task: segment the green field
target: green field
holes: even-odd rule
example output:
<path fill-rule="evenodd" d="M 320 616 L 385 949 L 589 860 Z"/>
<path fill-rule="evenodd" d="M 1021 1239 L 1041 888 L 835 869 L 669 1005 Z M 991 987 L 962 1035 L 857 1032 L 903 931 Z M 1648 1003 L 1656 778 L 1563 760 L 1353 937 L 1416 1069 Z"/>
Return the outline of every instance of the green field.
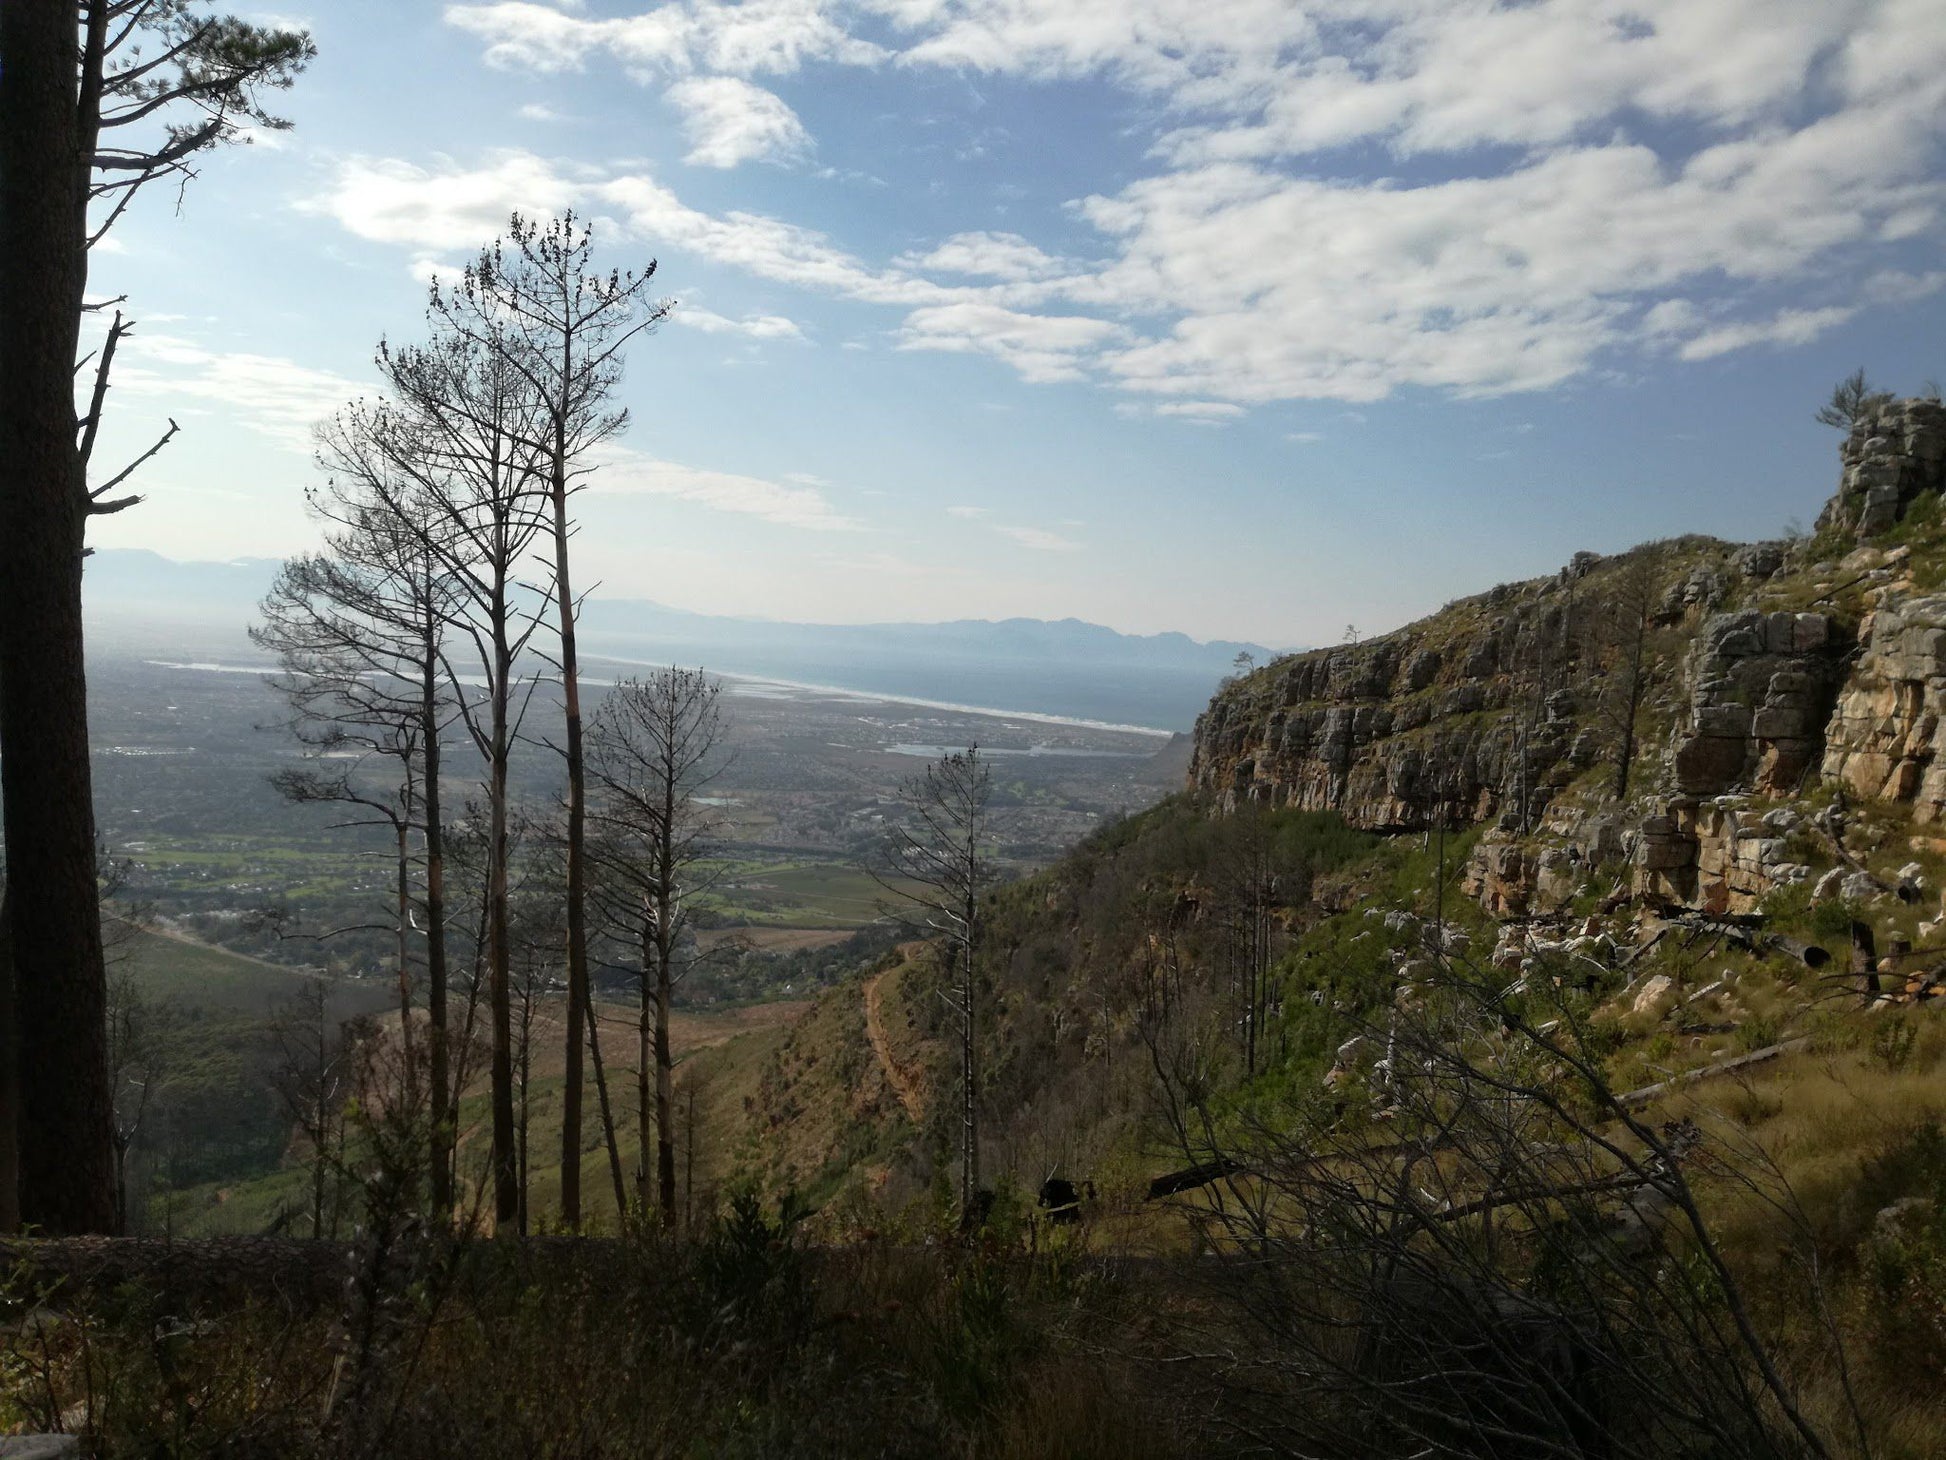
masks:
<path fill-rule="evenodd" d="M 213 1015 L 265 1018 L 275 1004 L 293 994 L 304 976 L 300 971 L 162 933 L 134 932 L 116 948 L 117 969 L 125 969 L 145 998 Z M 379 981 L 332 980 L 332 1014 L 341 1019 L 387 1006 L 390 988 Z"/>
<path fill-rule="evenodd" d="M 719 915 L 761 926 L 825 929 L 860 928 L 876 921 L 890 899 L 888 893 L 870 874 L 856 864 L 808 859 L 787 860 L 727 859 L 711 865 L 717 879 L 701 904 Z"/>

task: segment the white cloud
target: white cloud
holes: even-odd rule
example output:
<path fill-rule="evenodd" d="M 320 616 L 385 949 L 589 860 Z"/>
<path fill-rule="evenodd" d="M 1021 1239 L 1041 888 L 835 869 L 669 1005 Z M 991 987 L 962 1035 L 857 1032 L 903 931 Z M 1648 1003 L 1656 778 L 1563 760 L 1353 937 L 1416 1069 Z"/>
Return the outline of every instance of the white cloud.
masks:
<path fill-rule="evenodd" d="M 331 183 L 317 196 L 297 203 L 299 211 L 328 215 L 355 234 L 366 239 L 433 250 L 461 250 L 482 247 L 504 229 L 513 210 L 544 215 L 570 208 L 585 192 L 585 183 L 531 153 L 515 151 L 493 154 L 484 166 L 465 170 L 444 159 L 431 168 L 398 160 L 354 157 L 341 162 Z"/>
<path fill-rule="evenodd" d="M 711 334 L 738 334 L 754 339 L 783 339 L 802 340 L 804 336 L 799 326 L 787 317 L 770 314 L 751 314 L 735 319 L 692 305 L 679 305 L 670 316 L 674 322 Z"/>
<path fill-rule="evenodd" d="M 752 477 L 697 468 L 648 457 L 619 447 L 608 452 L 593 479 L 593 489 L 604 494 L 639 494 L 669 497 L 726 512 L 749 515 L 782 526 L 822 532 L 857 530 L 862 525 L 836 511 L 821 491 L 806 485 L 786 485 Z"/>
<path fill-rule="evenodd" d="M 917 309 L 907 316 L 898 346 L 902 349 L 988 354 L 1010 365 L 1029 381 L 1041 383 L 1084 379 L 1085 367 L 1103 346 L 1127 338 L 1127 331 L 1115 324 L 1086 316 L 1048 316 L 1019 313 L 996 304 L 968 301 Z"/>
<path fill-rule="evenodd" d="M 947 515 L 964 520 L 976 520 L 988 515 L 988 509 L 982 507 L 966 505 L 952 505 L 945 509 Z"/>
<path fill-rule="evenodd" d="M 1168 333 L 1113 353 L 1104 366 L 1131 389 L 1245 402 L 1289 398 L 1375 399 L 1408 384 L 1467 394 L 1546 388 L 1588 370 L 1602 352 L 1636 342 L 1643 315 L 1682 290 L 1713 289 L 1722 309 L 1747 314 L 1775 290 L 1815 277 L 1822 289 L 1843 290 L 1849 258 L 1870 259 L 1874 223 L 1918 198 L 1946 199 L 1940 183 L 1924 174 L 1904 116 L 1843 116 L 1800 129 L 1709 147 L 1674 169 L 1649 148 L 1623 140 L 1549 152 L 1497 175 L 1404 185 L 1289 177 L 1255 164 L 1218 163 L 1170 172 L 1084 204 L 1085 215 L 1122 244 L 1122 255 L 1073 296 L 1125 313 L 1176 315 Z M 1648 333 L 1667 336 L 1678 317 L 1668 309 L 1648 321 Z"/>
<path fill-rule="evenodd" d="M 524 119 L 538 122 L 549 123 L 567 120 L 564 114 L 542 103 L 527 103 L 518 108 L 518 115 Z"/>
<path fill-rule="evenodd" d="M 1851 308 L 1832 307 L 1812 310 L 1796 309 L 1782 311 L 1770 319 L 1732 324 L 1707 330 L 1686 342 L 1678 351 L 1684 360 L 1703 360 L 1759 344 L 1797 345 L 1807 343 L 1825 331 L 1849 320 L 1857 312 Z"/>
<path fill-rule="evenodd" d="M 851 37 L 819 0 L 745 0 L 741 3 L 719 3 L 715 0 L 676 0 L 625 18 L 589 18 L 521 0 L 502 3 L 446 5 L 446 22 L 483 40 L 489 65 L 548 73 L 581 70 L 591 56 L 603 52 L 635 72 L 679 75 L 703 70 L 736 75 L 788 74 L 809 60 L 870 64 L 884 56 L 879 46 Z"/>
<path fill-rule="evenodd" d="M 1064 272 L 1063 264 L 1021 236 L 1013 233 L 972 232 L 955 235 L 925 254 L 907 259 L 913 268 L 1007 281 L 1044 279 Z"/>
<path fill-rule="evenodd" d="M 185 414 L 184 401 L 223 407 L 234 420 L 284 447 L 309 456 L 313 449 L 313 427 L 370 387 L 348 377 L 302 365 L 285 358 L 249 353 L 215 351 L 185 337 L 143 334 L 139 330 L 127 339 L 117 357 L 114 386 L 123 393 L 154 399 L 165 414 Z"/>
<path fill-rule="evenodd" d="M 1012 539 L 1023 547 L 1036 551 L 1053 552 L 1071 552 L 1080 550 L 1082 546 L 1079 542 L 1052 531 L 1035 527 L 996 525 L 995 530 Z"/>
<path fill-rule="evenodd" d="M 691 77 L 671 84 L 664 95 L 683 113 L 683 129 L 692 148 L 684 159 L 689 164 L 727 169 L 749 160 L 785 161 L 803 156 L 810 148 L 810 138 L 794 111 L 775 94 L 737 77 Z"/>
<path fill-rule="evenodd" d="M 801 146 L 801 122 L 743 78 L 821 64 L 967 69 L 1042 82 L 1103 79 L 1158 106 L 1166 126 L 1145 173 L 1074 205 L 1073 216 L 1100 234 L 1102 262 L 1076 264 L 1020 233 L 968 231 L 878 264 L 819 232 L 755 212 L 703 213 L 640 171 L 591 175 L 513 153 L 474 169 L 371 164 L 323 205 L 361 233 L 434 249 L 490 233 L 515 199 L 535 208 L 567 195 L 616 213 L 639 237 L 780 283 L 899 310 L 898 348 L 988 354 L 1035 382 L 1094 380 L 1213 421 L 1209 407 L 1291 399 L 1375 400 L 1408 386 L 1466 395 L 1548 389 L 1635 352 L 1699 359 L 1730 349 L 1806 342 L 1847 312 L 1933 289 L 1921 259 L 1946 218 L 1946 35 L 1934 0 L 1305 0 L 694 0 L 673 0 L 605 20 L 532 3 L 449 4 L 448 21 L 480 37 L 493 64 L 561 71 L 603 56 L 696 102 L 692 158 L 720 166 Z"/>
<path fill-rule="evenodd" d="M 1157 415 L 1178 417 L 1208 423 L 1214 423 L 1241 417 L 1245 414 L 1244 408 L 1229 402 L 1188 400 L 1158 403 L 1154 408 Z"/>

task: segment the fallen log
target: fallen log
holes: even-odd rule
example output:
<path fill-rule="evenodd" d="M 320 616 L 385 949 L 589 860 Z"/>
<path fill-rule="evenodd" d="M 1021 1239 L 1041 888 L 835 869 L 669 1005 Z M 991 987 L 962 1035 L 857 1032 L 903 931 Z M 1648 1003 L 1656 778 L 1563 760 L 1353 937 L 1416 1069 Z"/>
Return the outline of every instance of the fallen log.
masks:
<path fill-rule="evenodd" d="M 1661 1082 L 1615 1096 L 1617 1105 L 1628 1107 L 1649 1102 L 1682 1086 L 1764 1062 L 1808 1045 L 1809 1037 L 1804 1035 L 1735 1058 L 1681 1073 Z"/>
<path fill-rule="evenodd" d="M 1241 1164 L 1228 1158 L 1220 1158 L 1156 1177 L 1149 1183 L 1146 1200 L 1155 1200 L 1202 1187 L 1243 1171 Z"/>
<path fill-rule="evenodd" d="M 1773 935 L 1768 941 L 1770 946 L 1782 951 L 1813 970 L 1823 969 L 1831 963 L 1832 956 L 1828 950 L 1820 946 L 1781 935 Z"/>

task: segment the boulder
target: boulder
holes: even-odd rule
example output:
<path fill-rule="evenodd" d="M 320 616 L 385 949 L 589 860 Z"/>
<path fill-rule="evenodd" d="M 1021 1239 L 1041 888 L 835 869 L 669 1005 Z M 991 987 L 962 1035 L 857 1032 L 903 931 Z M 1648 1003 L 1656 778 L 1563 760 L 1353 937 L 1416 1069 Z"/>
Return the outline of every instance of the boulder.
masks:
<path fill-rule="evenodd" d="M 1673 986 L 1673 979 L 1667 975 L 1657 974 L 1646 980 L 1632 1001 L 1631 1012 L 1640 1015 L 1654 1012 L 1669 994 Z"/>

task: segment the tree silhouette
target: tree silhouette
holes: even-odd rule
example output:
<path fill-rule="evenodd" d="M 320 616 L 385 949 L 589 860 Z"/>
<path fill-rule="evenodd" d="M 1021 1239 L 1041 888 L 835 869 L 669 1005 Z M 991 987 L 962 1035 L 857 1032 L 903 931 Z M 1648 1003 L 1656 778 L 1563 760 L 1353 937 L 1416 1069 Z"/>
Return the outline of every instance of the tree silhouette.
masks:
<path fill-rule="evenodd" d="M 0 322 L 0 782 L 8 856 L 0 1003 L 0 1226 L 25 1221 L 49 1233 L 108 1231 L 115 1224 L 111 1100 L 107 1072 L 105 976 L 96 896 L 81 586 L 86 520 L 135 502 L 110 495 L 170 434 L 96 488 L 89 481 L 116 346 L 131 327 L 118 313 L 99 349 L 83 358 L 79 335 L 87 301 L 88 255 L 147 183 L 168 175 L 186 181 L 200 152 L 237 136 L 241 119 L 280 127 L 256 102 L 260 89 L 286 86 L 313 54 L 307 35 L 204 16 L 186 0 L 47 0 L 0 9 Z M 94 378 L 85 415 L 76 413 L 73 378 L 93 360 Z"/>

